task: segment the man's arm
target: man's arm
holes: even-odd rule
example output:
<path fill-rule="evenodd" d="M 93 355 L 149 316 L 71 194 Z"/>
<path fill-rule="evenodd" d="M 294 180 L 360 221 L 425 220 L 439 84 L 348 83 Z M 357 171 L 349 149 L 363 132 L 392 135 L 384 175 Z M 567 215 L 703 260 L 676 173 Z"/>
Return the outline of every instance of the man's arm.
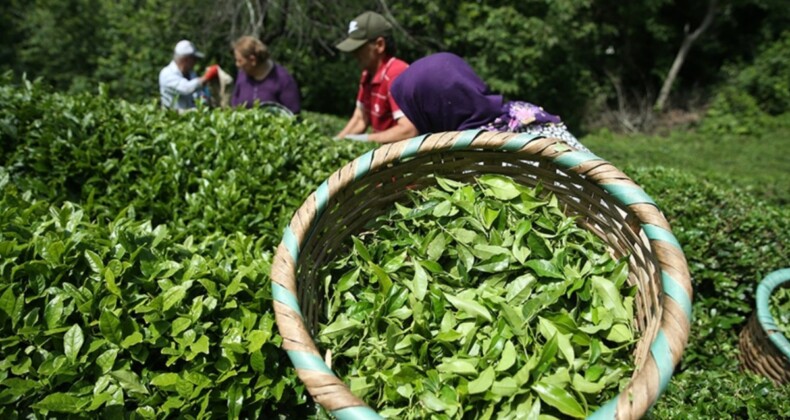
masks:
<path fill-rule="evenodd" d="M 189 80 L 181 75 L 172 73 L 164 74 L 160 83 L 180 95 L 189 95 L 195 92 L 203 83 L 203 78 L 196 78 Z"/>
<path fill-rule="evenodd" d="M 386 130 L 376 133 L 370 134 L 367 140 L 379 143 L 389 143 L 410 138 L 417 136 L 419 132 L 413 124 L 407 117 L 404 116 L 396 120 L 396 125 Z"/>
<path fill-rule="evenodd" d="M 334 138 L 341 139 L 350 134 L 358 134 L 362 133 L 366 131 L 369 125 L 362 108 L 358 106 L 355 110 L 350 119 L 346 125 Z"/>

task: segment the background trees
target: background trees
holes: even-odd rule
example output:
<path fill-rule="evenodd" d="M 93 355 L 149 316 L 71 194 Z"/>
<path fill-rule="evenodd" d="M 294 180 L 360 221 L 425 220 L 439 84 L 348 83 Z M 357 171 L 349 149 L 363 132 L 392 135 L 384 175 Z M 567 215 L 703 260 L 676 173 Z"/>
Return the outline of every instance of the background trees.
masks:
<path fill-rule="evenodd" d="M 398 2 L 349 0 L 326 2 L 315 0 L 188 0 L 175 4 L 161 0 L 37 0 L 24 4 L 16 0 L 9 0 L 0 15 L 0 33 L 4 41 L 0 49 L 0 68 L 42 78 L 60 90 L 89 91 L 99 82 L 107 83 L 112 95 L 136 102 L 157 99 L 156 74 L 169 61 L 171 48 L 180 38 L 189 38 L 208 54 L 208 59 L 235 73 L 229 43 L 242 34 L 256 34 L 269 43 L 277 60 L 291 69 L 301 86 L 306 109 L 345 115 L 351 110 L 359 72 L 352 59 L 335 51 L 332 45 L 343 37 L 348 21 L 366 8 L 378 11 L 394 20 L 401 56 L 409 62 L 431 52 L 446 50 L 464 56 L 493 88 L 511 98 L 533 101 L 563 116 L 574 128 L 613 125 L 632 130 L 650 129 L 656 100 L 685 37 L 704 22 L 709 3 L 659 0 L 624 2 L 611 0 L 447 1 L 407 0 Z M 679 109 L 698 108 L 708 103 L 723 84 L 742 86 L 762 111 L 776 114 L 787 111 L 788 72 L 778 71 L 788 66 L 781 53 L 789 35 L 781 36 L 790 21 L 790 10 L 779 0 L 720 0 L 709 25 L 691 45 L 669 93 L 666 108 Z M 758 53 L 770 50 L 774 52 L 755 62 Z"/>

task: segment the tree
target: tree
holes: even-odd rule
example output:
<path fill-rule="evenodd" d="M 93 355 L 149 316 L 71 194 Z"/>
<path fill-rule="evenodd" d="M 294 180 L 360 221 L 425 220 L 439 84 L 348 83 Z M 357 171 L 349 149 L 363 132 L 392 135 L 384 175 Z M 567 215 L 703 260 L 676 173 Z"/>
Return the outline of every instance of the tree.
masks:
<path fill-rule="evenodd" d="M 692 46 L 699 38 L 710 26 L 716 14 L 718 1 L 716 0 L 709 0 L 707 11 L 699 27 L 692 32 L 689 32 L 689 24 L 684 25 L 684 39 L 664 82 L 654 107 L 659 112 L 663 110 L 673 84 Z"/>

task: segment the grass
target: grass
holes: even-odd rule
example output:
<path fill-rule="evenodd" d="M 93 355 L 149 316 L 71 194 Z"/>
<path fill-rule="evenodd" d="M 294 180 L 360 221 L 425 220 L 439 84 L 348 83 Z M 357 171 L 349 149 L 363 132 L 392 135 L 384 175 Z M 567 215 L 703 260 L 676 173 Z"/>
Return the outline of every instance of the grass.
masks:
<path fill-rule="evenodd" d="M 630 167 L 663 167 L 679 169 L 716 182 L 721 182 L 740 188 L 769 202 L 781 205 L 790 203 L 790 115 L 774 118 L 772 126 L 761 133 L 753 135 L 710 135 L 692 129 L 673 132 L 667 136 L 629 135 L 613 134 L 604 130 L 579 139 L 596 154 L 626 171 Z M 304 111 L 303 118 L 319 125 L 322 131 L 329 135 L 335 135 L 347 121 L 341 117 Z"/>
<path fill-rule="evenodd" d="M 659 166 L 678 169 L 707 178 L 714 182 L 722 182 L 747 190 L 768 201 L 777 204 L 790 204 L 790 116 L 777 117 L 777 124 L 765 132 L 753 135 L 734 135 L 714 136 L 690 130 L 674 132 L 668 136 L 616 135 L 604 131 L 584 137 L 580 140 L 596 154 L 621 168 L 636 167 L 654 167 Z"/>

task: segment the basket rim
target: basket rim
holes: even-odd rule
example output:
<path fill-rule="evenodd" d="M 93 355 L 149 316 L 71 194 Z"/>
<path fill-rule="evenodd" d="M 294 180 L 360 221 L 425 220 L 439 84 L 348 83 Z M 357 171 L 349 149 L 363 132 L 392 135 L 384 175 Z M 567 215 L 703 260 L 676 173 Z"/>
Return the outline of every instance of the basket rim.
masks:
<path fill-rule="evenodd" d="M 575 172 L 605 190 L 611 199 L 627 208 L 639 208 L 649 215 L 650 221 L 638 216 L 640 227 L 657 254 L 660 279 L 658 328 L 649 346 L 648 356 L 623 390 L 591 414 L 589 418 L 641 417 L 666 388 L 687 344 L 691 320 L 692 287 L 687 263 L 680 244 L 672 233 L 668 223 L 651 197 L 628 177 L 608 162 L 590 152 L 579 151 L 561 140 L 533 134 L 492 132 L 481 130 L 460 131 L 428 134 L 385 145 L 365 153 L 337 170 L 312 193 L 305 200 L 285 229 L 274 259 L 271 272 L 272 293 L 277 325 L 283 338 L 283 345 L 299 376 L 313 395 L 310 384 L 320 376 L 329 380 L 321 388 L 325 393 L 329 387 L 350 395 L 350 389 L 337 377 L 319 354 L 312 336 L 292 338 L 288 336 L 297 325 L 302 335 L 307 331 L 299 304 L 295 272 L 301 246 L 309 239 L 309 228 L 319 219 L 333 194 L 342 191 L 379 167 L 404 161 L 423 154 L 454 151 L 501 151 L 549 161 L 559 169 Z M 358 399 L 346 406 L 326 409 L 338 418 L 380 418 L 375 411 Z M 636 404 L 634 392 L 644 393 L 648 401 Z M 617 174 L 597 173 L 603 165 Z M 305 342 L 299 342 L 298 338 L 306 338 Z"/>
<path fill-rule="evenodd" d="M 770 310 L 770 297 L 774 290 L 785 283 L 790 283 L 790 268 L 784 268 L 772 272 L 765 276 L 758 285 L 756 295 L 756 303 L 757 319 L 761 327 L 766 333 L 771 341 L 784 356 L 790 361 L 790 342 L 779 329 L 777 324 Z"/>

